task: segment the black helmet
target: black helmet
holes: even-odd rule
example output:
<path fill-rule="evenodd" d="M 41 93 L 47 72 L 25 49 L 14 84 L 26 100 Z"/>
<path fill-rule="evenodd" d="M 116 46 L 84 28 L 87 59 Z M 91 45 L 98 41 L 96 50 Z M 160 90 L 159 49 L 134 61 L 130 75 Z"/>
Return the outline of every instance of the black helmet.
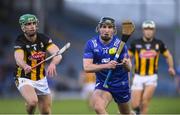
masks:
<path fill-rule="evenodd" d="M 99 28 L 104 24 L 108 24 L 112 25 L 115 31 L 114 32 L 116 35 L 117 31 L 115 25 L 115 20 L 113 18 L 107 17 L 102 17 L 99 22 L 96 28 L 96 32 L 99 32 Z"/>
<path fill-rule="evenodd" d="M 115 24 L 115 20 L 113 18 L 107 17 L 102 17 L 100 21 L 99 22 L 100 25 L 105 24 L 111 24 L 114 28 Z"/>

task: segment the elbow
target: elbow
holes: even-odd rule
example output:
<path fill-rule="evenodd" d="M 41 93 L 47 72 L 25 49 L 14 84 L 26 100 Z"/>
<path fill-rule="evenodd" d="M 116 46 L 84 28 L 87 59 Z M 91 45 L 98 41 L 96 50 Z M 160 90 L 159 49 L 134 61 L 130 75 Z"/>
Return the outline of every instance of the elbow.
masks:
<path fill-rule="evenodd" d="M 84 65 L 83 67 L 85 72 L 89 73 L 92 72 L 87 65 Z"/>
<path fill-rule="evenodd" d="M 91 72 L 88 68 L 84 67 L 84 71 L 88 73 Z"/>

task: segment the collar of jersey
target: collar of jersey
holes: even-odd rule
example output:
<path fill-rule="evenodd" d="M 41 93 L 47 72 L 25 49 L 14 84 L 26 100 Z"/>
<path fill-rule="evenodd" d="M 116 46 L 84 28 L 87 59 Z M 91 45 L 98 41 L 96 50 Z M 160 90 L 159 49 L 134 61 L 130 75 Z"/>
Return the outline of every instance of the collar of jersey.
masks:
<path fill-rule="evenodd" d="M 113 37 L 111 41 L 109 41 L 111 42 L 107 44 L 101 43 L 103 42 L 99 39 L 101 39 L 99 35 L 98 38 L 98 42 L 103 46 L 111 46 L 113 44 L 113 40 L 114 41 L 116 37 L 114 35 Z"/>

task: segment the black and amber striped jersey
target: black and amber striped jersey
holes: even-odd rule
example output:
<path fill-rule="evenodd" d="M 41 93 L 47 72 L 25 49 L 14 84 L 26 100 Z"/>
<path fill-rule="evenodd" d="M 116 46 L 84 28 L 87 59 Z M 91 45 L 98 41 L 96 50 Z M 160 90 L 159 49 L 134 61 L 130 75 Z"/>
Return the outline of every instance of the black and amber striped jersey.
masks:
<path fill-rule="evenodd" d="M 16 40 L 15 43 L 14 47 L 14 51 L 23 51 L 24 53 L 24 61 L 29 65 L 32 67 L 34 66 L 41 61 L 45 59 L 46 55 L 46 52 L 47 48 L 53 44 L 51 39 L 44 35 L 40 33 L 37 33 L 37 40 L 36 38 L 35 42 L 31 42 L 28 40 L 26 38 L 24 34 L 19 35 Z M 26 74 L 25 73 L 23 69 L 17 65 L 16 64 L 15 76 L 16 78 L 19 77 L 27 78 L 35 81 L 38 80 L 39 80 L 45 77 L 45 65 L 44 63 L 42 64 L 31 71 L 30 73 Z"/>
<path fill-rule="evenodd" d="M 160 40 L 154 39 L 152 41 L 148 42 L 144 41 L 141 37 L 141 39 L 137 39 L 131 42 L 130 46 L 129 51 L 128 50 L 130 56 L 134 56 L 135 66 L 135 74 L 138 74 L 142 76 L 148 75 L 152 75 L 157 73 L 158 69 L 158 65 L 159 55 L 162 54 L 165 56 L 167 55 L 167 48 L 164 43 Z"/>

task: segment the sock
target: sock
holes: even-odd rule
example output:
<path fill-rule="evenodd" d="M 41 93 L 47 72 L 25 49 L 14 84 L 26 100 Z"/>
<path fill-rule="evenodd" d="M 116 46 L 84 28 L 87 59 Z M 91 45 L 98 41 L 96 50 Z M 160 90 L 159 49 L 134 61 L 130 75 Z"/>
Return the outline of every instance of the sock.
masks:
<path fill-rule="evenodd" d="M 135 113 L 138 115 L 140 114 L 140 107 L 135 107 L 137 108 L 134 108 Z"/>

